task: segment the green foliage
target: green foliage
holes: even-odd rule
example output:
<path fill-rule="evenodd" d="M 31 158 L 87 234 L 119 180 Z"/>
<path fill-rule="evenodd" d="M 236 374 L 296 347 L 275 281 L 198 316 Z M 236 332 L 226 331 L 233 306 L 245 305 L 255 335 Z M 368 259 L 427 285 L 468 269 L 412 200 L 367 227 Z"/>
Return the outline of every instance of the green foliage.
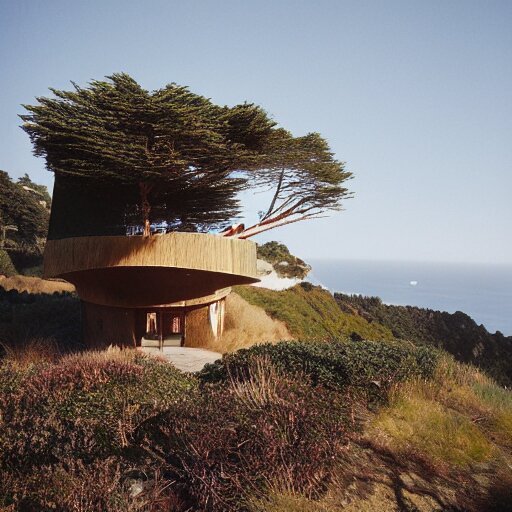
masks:
<path fill-rule="evenodd" d="M 489 461 L 496 454 L 496 450 L 483 433 L 468 417 L 433 402 L 419 399 L 415 397 L 402 397 L 397 399 L 391 408 L 383 411 L 379 416 L 377 424 L 387 435 L 392 437 L 394 445 L 397 450 L 407 454 L 416 453 L 435 461 L 456 466 L 470 467 L 472 464 Z"/>
<path fill-rule="evenodd" d="M 152 92 L 145 90 L 129 74 L 113 74 L 104 81 L 93 80 L 86 89 L 75 84 L 72 91 L 51 90 L 54 98 L 39 97 L 37 105 L 25 106 L 28 114 L 22 116 L 24 130 L 29 134 L 36 156 L 45 156 L 48 169 L 56 174 L 54 202 L 59 213 L 56 219 L 52 218 L 52 237 L 79 235 L 73 223 L 80 222 L 83 234 L 121 233 L 125 225 L 147 221 L 167 221 L 173 229 L 203 231 L 222 226 L 239 214 L 238 192 L 248 187 L 270 186 L 276 190 L 271 205 L 260 221 L 268 229 L 286 220 L 308 218 L 323 211 L 340 209 L 341 200 L 350 194 L 342 184 L 352 176 L 333 156 L 326 141 L 316 132 L 298 138 L 281 128 L 257 105 L 246 103 L 232 107 L 216 105 L 210 100 L 174 83 Z M 69 221 L 60 217 L 74 217 Z"/>
<path fill-rule="evenodd" d="M 279 243 L 275 241 L 271 241 L 257 247 L 257 257 L 272 264 L 278 275 L 283 277 L 304 279 L 312 268 L 298 257 L 292 255 L 284 244 Z"/>
<path fill-rule="evenodd" d="M 0 275 L 4 275 L 8 277 L 12 276 L 17 274 L 16 268 L 14 266 L 8 253 L 4 250 L 0 248 Z"/>
<path fill-rule="evenodd" d="M 491 382 L 478 382 L 473 384 L 472 388 L 476 395 L 485 403 L 497 410 L 506 410 L 512 412 L 512 393 L 507 389 L 502 388 Z M 512 431 L 510 433 L 512 437 Z"/>
<path fill-rule="evenodd" d="M 507 449 L 511 446 L 512 408 L 512 399 L 509 391 L 499 387 L 494 381 L 473 366 L 458 363 L 446 353 L 442 353 L 433 376 L 429 381 L 413 380 L 395 388 L 387 406 L 382 408 L 373 422 L 372 429 L 385 434 L 386 445 L 401 455 L 430 461 L 436 467 L 463 467 L 470 470 L 477 463 L 488 463 L 500 457 L 499 447 Z M 369 437 L 376 433 L 371 429 Z"/>
<path fill-rule="evenodd" d="M 278 291 L 254 287 L 236 287 L 236 292 L 249 303 L 261 307 L 271 316 L 286 323 L 287 327 L 294 336 L 300 339 L 327 339 L 347 337 L 355 334 L 357 338 L 372 339 L 393 339 L 390 329 L 376 322 L 369 322 L 363 318 L 341 311 L 331 293 L 317 286 L 313 286 L 308 283 L 303 283 L 290 289 Z"/>
<path fill-rule="evenodd" d="M 0 466 L 22 472 L 30 472 L 47 465 L 55 464 L 68 457 L 89 463 L 99 458 L 115 455 L 127 444 L 128 439 L 136 425 L 145 419 L 169 407 L 187 393 L 192 393 L 195 387 L 194 381 L 164 362 L 149 358 L 140 354 L 119 352 L 112 354 L 93 353 L 69 356 L 56 363 L 42 363 L 27 369 L 6 361 L 0 365 Z"/>
<path fill-rule="evenodd" d="M 289 342 L 242 350 L 203 372 L 201 386 L 196 378 L 181 373 L 163 361 L 147 358 L 136 351 L 113 351 L 76 354 L 57 361 L 25 365 L 6 359 L 0 365 L 0 507 L 8 510 L 134 512 L 162 510 L 228 512 L 255 510 L 340 510 L 348 500 L 354 510 L 372 510 L 382 502 L 382 510 L 394 509 L 404 501 L 403 491 L 411 489 L 406 478 L 415 479 L 418 496 L 431 496 L 445 510 L 491 510 L 490 503 L 499 503 L 493 510 L 505 510 L 510 500 L 508 467 L 499 447 L 511 437 L 503 430 L 510 420 L 510 397 L 474 368 L 461 365 L 429 349 L 394 343 L 358 342 L 309 343 Z M 366 408 L 371 389 L 389 398 L 374 414 Z M 379 482 L 377 496 L 368 482 Z"/>
<path fill-rule="evenodd" d="M 426 344 L 440 348 L 450 353 L 459 361 L 471 363 L 485 370 L 502 384 L 508 386 L 512 385 L 512 337 L 506 337 L 501 333 L 490 334 L 482 325 L 478 326 L 473 319 L 461 312 L 452 313 L 442 312 L 410 306 L 394 306 L 384 305 L 379 298 L 354 295 L 350 296 L 337 293 L 335 298 L 342 311 L 352 313 L 371 322 L 378 322 L 391 330 L 394 336 L 401 339 L 409 340 L 419 344 Z"/>
<path fill-rule="evenodd" d="M 28 189 L 28 192 L 32 192 L 32 194 L 35 194 L 36 199 L 41 202 L 44 201 L 44 205 L 40 204 L 44 207 L 49 210 L 51 207 L 51 197 L 46 186 L 38 184 L 32 181 L 26 172 L 22 177 L 18 178 L 17 184 Z"/>
<path fill-rule="evenodd" d="M 22 177 L 18 183 L 14 183 L 5 171 L 0 171 L 0 249 L 2 246 L 8 251 L 16 267 L 21 268 L 32 265 L 36 265 L 41 262 L 44 243 L 48 228 L 49 216 L 48 210 L 40 203 L 41 197 L 38 193 L 33 193 L 22 188 L 22 184 L 26 182 Z M 5 231 L 5 240 L 2 239 Z M 26 177 L 31 183 L 30 178 Z M 40 186 L 46 190 L 44 186 Z"/>
<path fill-rule="evenodd" d="M 424 378 L 432 377 L 437 361 L 437 353 L 427 348 L 418 348 L 402 344 L 379 342 L 333 342 L 281 342 L 277 344 L 266 344 L 258 345 L 229 354 L 224 355 L 222 359 L 205 367 L 198 377 L 204 382 L 217 382 L 227 380 L 231 377 L 244 380 L 248 377 L 255 360 L 266 359 L 278 370 L 288 374 L 306 376 L 314 386 L 321 385 L 329 388 L 341 390 L 349 386 L 353 387 L 370 388 L 374 386 L 385 390 L 392 384 L 417 376 Z"/>
<path fill-rule="evenodd" d="M 15 242 L 20 244 L 24 243 L 30 246 L 36 245 L 38 237 L 44 237 L 46 234 L 49 216 L 48 211 L 40 204 L 37 196 L 23 189 L 19 183 L 14 183 L 5 171 L 0 171 L 0 227 L 11 226 L 16 227 L 18 231 L 9 229 L 6 233 L 7 246 L 9 241 Z"/>

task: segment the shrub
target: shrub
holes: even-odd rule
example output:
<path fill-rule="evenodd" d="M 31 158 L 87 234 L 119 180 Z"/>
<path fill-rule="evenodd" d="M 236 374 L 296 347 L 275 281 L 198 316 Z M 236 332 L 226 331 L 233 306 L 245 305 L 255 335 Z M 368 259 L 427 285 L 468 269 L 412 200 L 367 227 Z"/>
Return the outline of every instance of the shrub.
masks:
<path fill-rule="evenodd" d="M 16 275 L 17 273 L 16 269 L 8 253 L 4 250 L 0 248 L 0 275 L 4 275 L 8 277 L 11 276 Z"/>
<path fill-rule="evenodd" d="M 403 344 L 365 341 L 352 343 L 337 341 L 331 342 L 282 342 L 274 345 L 266 344 L 240 350 L 236 353 L 224 355 L 222 359 L 205 367 L 198 377 L 204 382 L 213 382 L 226 381 L 231 375 L 240 380 L 246 379 L 255 360 L 259 358 L 267 358 L 278 370 L 291 374 L 304 374 L 313 386 L 320 385 L 330 388 L 342 389 L 350 386 L 365 388 L 374 387 L 385 390 L 392 384 L 414 376 L 429 378 L 433 373 L 437 360 L 437 353 L 425 347 L 418 348 Z"/>
<path fill-rule="evenodd" d="M 19 366 L 28 366 L 42 362 L 49 362 L 56 361 L 62 354 L 59 347 L 53 338 L 30 338 L 23 342 L 17 344 L 0 342 L 0 348 L 3 358 Z"/>
<path fill-rule="evenodd" d="M 179 502 L 166 488 L 169 484 L 160 478 L 158 474 L 151 475 L 152 479 L 141 486 L 140 481 L 125 477 L 130 472 L 125 463 L 113 456 L 103 460 L 98 460 L 89 464 L 70 458 L 55 465 L 41 468 L 39 472 L 20 478 L 14 473 L 3 473 L 0 482 L 0 510 L 10 511 L 65 512 L 75 511 L 84 512 L 161 512 L 182 510 Z"/>
<path fill-rule="evenodd" d="M 89 466 L 85 466 L 82 462 L 71 459 L 62 464 L 48 467 L 34 475 L 18 479 L 13 475 L 9 475 L 7 484 L 3 490 L 0 482 L 0 489 L 4 495 L 4 506 L 11 504 L 17 506 L 16 510 L 39 511 L 55 510 L 60 511 L 76 510 L 106 512 L 120 512 L 134 509 L 129 502 L 129 494 L 121 481 L 119 468 L 115 461 L 109 459 L 97 462 Z"/>
<path fill-rule="evenodd" d="M 46 363 L 25 367 L 6 362 L 0 365 L 0 465 L 20 471 L 31 471 L 35 467 L 57 463 L 67 457 L 90 462 L 96 459 L 118 453 L 129 444 L 130 435 L 138 423 L 170 406 L 188 392 L 193 392 L 195 382 L 167 363 L 130 351 L 114 351 L 105 353 L 90 353 L 65 357 L 57 363 Z"/>
<path fill-rule="evenodd" d="M 342 311 L 351 311 L 372 322 L 377 322 L 391 329 L 396 338 L 409 340 L 419 344 L 425 344 L 441 348 L 451 354 L 459 361 L 473 364 L 483 369 L 501 384 L 510 387 L 512 383 L 512 337 L 507 337 L 498 331 L 494 334 L 490 334 L 483 325 L 478 325 L 472 318 L 461 312 L 449 313 L 411 306 L 403 306 L 385 305 L 379 298 L 356 295 L 345 295 L 336 293 L 335 298 Z"/>
<path fill-rule="evenodd" d="M 147 448 L 147 453 L 157 461 L 163 460 L 168 477 L 176 481 L 192 510 L 244 510 L 248 496 L 261 495 L 270 482 L 282 481 L 287 487 L 307 496 L 316 496 L 326 488 L 338 453 L 347 440 L 347 416 L 341 396 L 322 387 L 313 388 L 306 383 L 278 375 L 267 365 L 254 368 L 245 382 L 230 381 L 223 385 L 206 387 L 199 400 L 181 403 L 157 417 L 149 420 L 138 430 L 137 436 Z"/>

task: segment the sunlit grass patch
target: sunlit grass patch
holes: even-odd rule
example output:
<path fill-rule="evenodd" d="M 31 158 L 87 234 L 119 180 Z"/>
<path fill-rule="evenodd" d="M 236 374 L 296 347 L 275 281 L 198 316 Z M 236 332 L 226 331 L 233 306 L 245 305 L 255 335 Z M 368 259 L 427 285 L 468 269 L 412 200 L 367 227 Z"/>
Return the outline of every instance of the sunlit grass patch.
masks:
<path fill-rule="evenodd" d="M 491 382 L 487 382 L 481 383 L 477 382 L 473 384 L 472 388 L 477 397 L 478 397 L 486 404 L 495 410 L 512 411 L 512 391 L 500 387 Z"/>
<path fill-rule="evenodd" d="M 483 404 L 489 408 L 490 424 L 490 428 L 497 442 L 508 447 L 512 447 L 512 392 L 496 385 L 492 383 L 476 383 L 472 386 L 472 390 L 475 395 Z"/>
<path fill-rule="evenodd" d="M 495 443 L 512 448 L 512 392 L 500 386 L 491 378 L 473 366 L 457 363 L 450 357 L 442 357 L 434 376 L 431 386 L 436 387 L 437 393 L 435 398 L 445 405 L 469 416 L 478 424 Z"/>
<path fill-rule="evenodd" d="M 285 491 L 280 492 L 272 492 L 263 499 L 253 500 L 250 504 L 250 512 L 341 512 L 342 508 L 330 503 L 326 503 L 326 500 L 317 501 L 309 499 L 306 497 L 296 493 Z"/>
<path fill-rule="evenodd" d="M 391 405 L 379 414 L 375 422 L 375 428 L 384 433 L 392 447 L 405 454 L 411 453 L 434 460 L 432 461 L 462 466 L 467 466 L 473 463 L 484 462 L 490 460 L 496 452 L 496 448 L 489 442 L 479 428 L 466 417 L 435 402 L 417 397 L 409 396 L 396 398 Z"/>
<path fill-rule="evenodd" d="M 512 447 L 512 393 L 496 384 L 493 380 L 475 367 L 456 362 L 452 357 L 445 355 L 440 358 L 432 379 L 427 380 L 418 378 L 399 384 L 393 389 L 389 407 L 384 409 L 376 420 L 377 430 L 383 434 L 391 446 L 403 452 L 409 450 L 444 463 L 466 466 L 474 462 L 482 462 L 499 455 L 502 449 Z"/>
<path fill-rule="evenodd" d="M 273 318 L 284 322 L 295 339 L 322 340 L 350 336 L 353 332 L 365 339 L 376 340 L 394 340 L 391 330 L 375 322 L 370 323 L 360 316 L 343 312 L 339 307 L 332 294 L 328 291 L 308 283 L 304 283 L 282 291 L 278 291 L 262 288 L 244 286 L 235 288 L 237 294 L 250 303 L 261 308 Z"/>

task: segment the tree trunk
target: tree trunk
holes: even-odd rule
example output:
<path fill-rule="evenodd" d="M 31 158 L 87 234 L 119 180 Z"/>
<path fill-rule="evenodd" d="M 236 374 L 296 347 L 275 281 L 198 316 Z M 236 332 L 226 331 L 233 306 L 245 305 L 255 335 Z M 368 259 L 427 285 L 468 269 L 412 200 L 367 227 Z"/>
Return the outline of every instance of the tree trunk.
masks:
<path fill-rule="evenodd" d="M 146 183 L 139 183 L 141 203 L 142 217 L 143 224 L 144 228 L 143 236 L 148 238 L 151 234 L 150 227 L 150 219 L 149 219 L 151 208 L 148 197 L 151 190 L 152 186 Z"/>

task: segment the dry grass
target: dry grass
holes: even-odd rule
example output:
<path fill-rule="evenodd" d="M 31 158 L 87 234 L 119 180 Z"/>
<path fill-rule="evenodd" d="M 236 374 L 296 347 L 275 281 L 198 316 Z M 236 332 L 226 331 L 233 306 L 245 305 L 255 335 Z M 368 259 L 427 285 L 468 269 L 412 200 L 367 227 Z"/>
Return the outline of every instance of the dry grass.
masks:
<path fill-rule="evenodd" d="M 375 423 L 376 428 L 380 435 L 384 435 L 394 450 L 407 455 L 413 454 L 432 461 L 437 465 L 444 464 L 467 467 L 474 463 L 487 462 L 497 454 L 497 450 L 480 429 L 468 418 L 435 402 L 424 400 L 420 398 L 403 397 L 394 401 L 391 407 L 382 412 L 378 417 Z"/>
<path fill-rule="evenodd" d="M 285 490 L 275 489 L 277 490 L 270 491 L 268 496 L 263 499 L 255 499 L 250 502 L 250 510 L 253 512 L 341 512 L 342 508 L 330 503 L 326 503 L 325 500 L 311 500 L 299 494 Z"/>
<path fill-rule="evenodd" d="M 4 353 L 2 360 L 21 368 L 45 362 L 57 363 L 67 365 L 80 365 L 78 366 L 100 364 L 106 362 L 134 363 L 138 359 L 149 357 L 138 350 L 130 348 L 121 348 L 112 346 L 105 350 L 92 350 L 66 354 L 61 352 L 53 339 L 41 338 L 34 338 L 21 345 L 15 346 L 0 343 Z"/>
<path fill-rule="evenodd" d="M 428 381 L 416 380 L 398 385 L 392 393 L 389 407 L 384 408 L 375 420 L 370 434 L 375 436 L 390 449 L 406 455 L 416 455 L 430 460 L 439 465 L 452 465 L 466 468 L 473 464 L 489 462 L 503 456 L 502 449 L 512 447 L 512 396 L 511 392 L 498 386 L 495 382 L 474 367 L 457 363 L 450 357 L 446 356 L 440 360 L 434 378 Z"/>
<path fill-rule="evenodd" d="M 294 338 L 290 333 L 284 322 L 271 318 L 264 310 L 259 307 L 250 304 L 237 294 L 233 292 L 226 297 L 226 311 L 224 332 L 221 338 L 216 340 L 211 339 L 207 339 L 205 343 L 198 346 L 222 353 L 234 352 L 239 349 L 266 342 L 276 342 L 284 340 L 290 340 Z"/>
<path fill-rule="evenodd" d="M 55 362 L 61 355 L 58 346 L 54 340 L 50 338 L 36 338 L 28 340 L 26 343 L 19 345 L 13 345 L 0 342 L 0 346 L 4 353 L 2 359 L 19 367 L 24 367 L 43 362 Z"/>
<path fill-rule="evenodd" d="M 269 358 L 262 357 L 257 359 L 251 367 L 248 379 L 242 381 L 233 376 L 230 380 L 230 385 L 235 396 L 249 407 L 260 407 L 270 403 L 278 401 L 278 380 L 280 376 Z"/>
<path fill-rule="evenodd" d="M 77 365 L 99 364 L 113 361 L 123 363 L 132 363 L 139 359 L 149 357 L 139 350 L 131 348 L 120 348 L 116 346 L 111 346 L 105 350 L 92 350 L 64 355 L 61 358 L 60 363 L 65 365 L 67 364 L 72 365 L 79 364 Z"/>
<path fill-rule="evenodd" d="M 473 366 L 458 363 L 448 356 L 441 359 L 438 365 L 434 379 L 428 382 L 415 381 L 401 387 L 400 394 L 415 395 L 430 401 L 436 401 L 451 410 L 467 416 L 495 442 L 500 445 L 512 449 L 512 392 L 497 385 L 495 381 Z"/>
<path fill-rule="evenodd" d="M 20 292 L 26 292 L 32 294 L 49 294 L 67 292 L 74 292 L 75 290 L 74 285 L 62 280 L 48 280 L 20 275 L 10 277 L 0 276 L 0 287 L 4 288 L 6 291 L 13 290 Z"/>

